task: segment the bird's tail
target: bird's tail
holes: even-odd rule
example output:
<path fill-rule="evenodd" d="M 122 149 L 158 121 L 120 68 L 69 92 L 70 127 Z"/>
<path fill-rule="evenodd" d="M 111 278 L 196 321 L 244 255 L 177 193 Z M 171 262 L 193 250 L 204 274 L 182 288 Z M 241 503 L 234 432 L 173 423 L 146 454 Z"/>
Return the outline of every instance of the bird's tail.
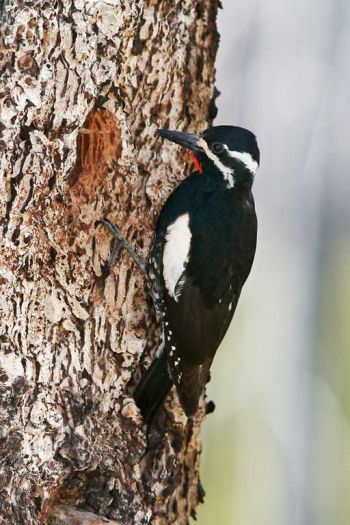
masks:
<path fill-rule="evenodd" d="M 140 409 L 143 418 L 146 423 L 150 424 L 163 403 L 168 393 L 173 385 L 173 382 L 169 374 L 168 368 L 166 351 L 163 349 L 154 359 L 151 364 L 142 377 L 135 390 L 134 397 L 136 404 Z"/>

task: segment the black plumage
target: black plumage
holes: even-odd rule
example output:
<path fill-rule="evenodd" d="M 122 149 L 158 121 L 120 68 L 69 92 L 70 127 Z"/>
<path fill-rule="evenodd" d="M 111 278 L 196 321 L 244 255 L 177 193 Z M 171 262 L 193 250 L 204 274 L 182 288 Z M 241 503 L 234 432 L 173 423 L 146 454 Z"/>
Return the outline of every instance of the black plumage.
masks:
<path fill-rule="evenodd" d="M 154 240 L 147 267 L 151 292 L 161 317 L 163 328 L 163 347 L 136 389 L 134 397 L 146 421 L 152 419 L 173 384 L 175 384 L 181 404 L 187 416 L 193 416 L 197 410 L 200 397 L 208 378 L 209 370 L 216 351 L 222 340 L 232 319 L 243 285 L 250 272 L 256 250 L 257 221 L 251 187 L 260 158 L 255 136 L 246 129 L 228 126 L 219 126 L 208 130 L 201 135 L 197 135 L 178 132 L 160 131 L 163 136 L 193 150 L 202 171 L 193 173 L 178 186 L 165 203 L 157 222 Z"/>

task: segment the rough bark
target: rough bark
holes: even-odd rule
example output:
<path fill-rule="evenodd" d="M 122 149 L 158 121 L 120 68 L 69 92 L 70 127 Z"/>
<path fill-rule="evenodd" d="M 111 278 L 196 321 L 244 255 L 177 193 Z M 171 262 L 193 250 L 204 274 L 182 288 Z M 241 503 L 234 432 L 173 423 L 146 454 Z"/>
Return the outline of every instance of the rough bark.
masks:
<path fill-rule="evenodd" d="M 154 315 L 146 297 L 144 277 L 124 252 L 111 272 L 107 262 L 113 244 L 110 233 L 95 224 L 104 215 L 114 220 L 143 256 L 147 256 L 156 215 L 167 196 L 183 176 L 184 156 L 171 144 L 164 144 L 156 135 L 157 127 L 203 130 L 214 115 L 214 62 L 217 44 L 216 21 L 217 0 L 100 0 L 59 0 L 48 2 L 16 0 L 1 7 L 0 72 L 0 185 L 2 245 L 0 255 L 1 312 L 0 383 L 0 524 L 27 525 L 59 521 L 66 512 L 91 512 L 90 520 L 104 516 L 123 524 L 185 524 L 203 495 L 199 480 L 200 426 L 205 410 L 204 401 L 196 418 L 190 423 L 183 415 L 174 392 L 148 435 L 131 396 L 133 386 L 155 350 L 158 333 Z"/>
<path fill-rule="evenodd" d="M 53 507 L 51 511 L 51 517 L 49 517 L 49 521 L 50 525 L 118 525 L 122 524 L 119 522 L 113 521 L 97 516 L 91 512 L 83 511 L 71 506 L 63 506 Z"/>

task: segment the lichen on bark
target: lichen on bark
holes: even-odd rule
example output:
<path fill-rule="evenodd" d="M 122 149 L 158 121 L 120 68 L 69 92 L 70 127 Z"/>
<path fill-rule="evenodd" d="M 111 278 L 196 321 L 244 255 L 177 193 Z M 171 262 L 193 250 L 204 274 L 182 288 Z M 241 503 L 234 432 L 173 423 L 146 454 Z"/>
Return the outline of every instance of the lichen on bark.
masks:
<path fill-rule="evenodd" d="M 185 524 L 203 494 L 199 482 L 200 426 L 205 410 L 204 402 L 195 420 L 187 422 L 173 393 L 149 435 L 132 400 L 132 387 L 155 350 L 157 327 L 145 291 L 145 278 L 123 252 L 111 272 L 107 265 L 113 243 L 110 234 L 95 223 L 106 215 L 119 224 L 126 237 L 139 248 L 141 255 L 147 256 L 156 217 L 168 194 L 184 176 L 184 159 L 171 144 L 163 144 L 156 133 L 158 127 L 203 130 L 214 116 L 214 62 L 217 44 L 216 19 L 217 0 L 126 0 L 77 0 L 46 2 L 6 1 L 1 11 L 0 68 L 0 194 L 2 247 L 0 253 L 1 316 L 0 339 L 0 524 L 15 525 L 45 523 L 60 504 L 72 505 L 125 524 Z"/>

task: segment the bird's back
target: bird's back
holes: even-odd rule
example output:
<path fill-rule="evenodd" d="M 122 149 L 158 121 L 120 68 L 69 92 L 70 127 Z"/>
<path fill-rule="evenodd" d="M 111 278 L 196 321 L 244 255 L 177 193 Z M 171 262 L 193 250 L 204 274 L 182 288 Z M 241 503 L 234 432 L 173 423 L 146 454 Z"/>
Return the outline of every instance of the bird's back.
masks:
<path fill-rule="evenodd" d="M 209 190 L 194 178 L 194 194 L 192 199 L 188 200 L 186 208 L 182 208 L 179 214 L 188 213 L 191 242 L 187 265 L 179 281 L 177 299 L 170 295 L 165 288 L 166 317 L 172 330 L 176 345 L 180 350 L 184 360 L 189 363 L 201 363 L 214 355 L 230 323 L 243 285 L 249 274 L 255 254 L 257 225 L 253 198 L 250 191 L 242 193 L 234 190 L 229 191 L 219 185 Z M 172 199 L 179 198 L 183 206 L 180 192 L 173 193 Z M 200 186 L 196 192 L 196 185 Z M 172 202 L 171 209 L 175 208 Z M 164 209 L 166 214 L 167 204 Z"/>

